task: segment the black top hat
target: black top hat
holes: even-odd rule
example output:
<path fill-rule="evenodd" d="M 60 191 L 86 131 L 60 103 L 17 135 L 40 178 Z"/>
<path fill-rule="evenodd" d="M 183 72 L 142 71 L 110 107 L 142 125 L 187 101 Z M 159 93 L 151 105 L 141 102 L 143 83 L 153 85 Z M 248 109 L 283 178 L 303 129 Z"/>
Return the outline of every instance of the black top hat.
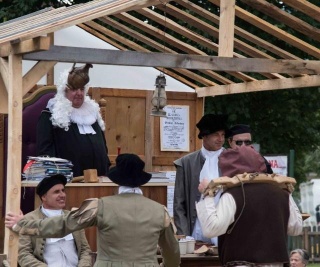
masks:
<path fill-rule="evenodd" d="M 110 180 L 117 184 L 121 186 L 138 187 L 148 182 L 151 178 L 151 174 L 143 171 L 145 164 L 137 155 L 133 154 L 128 154 L 120 154 L 116 159 L 116 166 L 110 169 L 108 176 Z"/>
<path fill-rule="evenodd" d="M 216 132 L 220 130 L 227 130 L 227 124 L 226 126 L 227 119 L 227 115 L 219 114 L 205 114 L 200 120 L 196 125 L 196 126 L 199 130 L 198 138 L 200 139 L 204 136 Z"/>
<path fill-rule="evenodd" d="M 226 138 L 230 138 L 234 136 L 235 135 L 245 133 L 251 133 L 251 129 L 249 125 L 242 124 L 238 124 L 231 127 L 231 128 L 227 130 L 225 136 Z"/>
<path fill-rule="evenodd" d="M 57 174 L 49 177 L 46 177 L 40 181 L 36 188 L 36 192 L 40 197 L 42 196 L 55 185 L 59 184 L 63 184 L 65 186 L 67 182 L 67 180 L 65 176 L 61 174 Z"/>

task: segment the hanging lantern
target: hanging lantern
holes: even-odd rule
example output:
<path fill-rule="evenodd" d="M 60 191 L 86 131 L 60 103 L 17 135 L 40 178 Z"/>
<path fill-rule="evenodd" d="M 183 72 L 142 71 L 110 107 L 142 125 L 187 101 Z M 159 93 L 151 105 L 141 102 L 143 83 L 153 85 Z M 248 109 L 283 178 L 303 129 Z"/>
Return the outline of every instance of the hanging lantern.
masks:
<path fill-rule="evenodd" d="M 152 116 L 157 116 L 164 117 L 166 116 L 166 112 L 162 109 L 166 106 L 166 103 L 167 99 L 165 90 L 166 82 L 165 76 L 162 74 L 160 74 L 156 79 L 155 86 L 156 86 L 151 102 L 153 106 L 151 113 Z"/>

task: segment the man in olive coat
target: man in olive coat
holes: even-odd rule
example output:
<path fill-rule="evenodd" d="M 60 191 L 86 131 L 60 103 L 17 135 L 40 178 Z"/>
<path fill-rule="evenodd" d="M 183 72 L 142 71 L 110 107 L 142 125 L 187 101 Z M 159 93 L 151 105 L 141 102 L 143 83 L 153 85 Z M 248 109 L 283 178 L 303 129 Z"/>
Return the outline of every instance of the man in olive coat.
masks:
<path fill-rule="evenodd" d="M 28 221 L 23 219 L 14 226 L 13 230 L 23 234 L 47 237 L 55 237 L 62 236 L 77 230 L 92 226 L 97 226 L 97 239 L 98 249 L 95 267 L 117 266 L 128 267 L 144 267 L 159 266 L 157 256 L 158 244 L 163 258 L 162 266 L 171 267 L 178 267 L 180 263 L 180 257 L 179 244 L 174 234 L 173 226 L 169 214 L 164 206 L 143 196 L 142 190 L 138 187 L 148 182 L 152 175 L 143 171 L 145 164 L 137 155 L 131 154 L 120 154 L 116 160 L 116 166 L 110 170 L 109 177 L 112 181 L 120 186 L 118 195 L 109 196 L 98 199 L 88 199 L 83 202 L 79 209 L 71 212 L 67 215 L 41 220 L 36 220 Z M 12 225 L 7 215 L 6 226 L 10 228 Z"/>

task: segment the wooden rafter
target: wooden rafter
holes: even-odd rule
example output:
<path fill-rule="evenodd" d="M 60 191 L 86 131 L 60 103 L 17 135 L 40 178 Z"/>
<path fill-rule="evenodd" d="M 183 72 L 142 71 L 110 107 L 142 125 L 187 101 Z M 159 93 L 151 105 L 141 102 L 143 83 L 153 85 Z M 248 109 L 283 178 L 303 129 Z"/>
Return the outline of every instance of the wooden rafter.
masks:
<path fill-rule="evenodd" d="M 264 0 L 240 0 L 245 3 L 249 5 L 263 13 L 282 23 L 283 23 L 297 31 L 317 41 L 320 41 L 320 29 L 318 29 L 298 18 L 281 9 L 270 3 Z"/>
<path fill-rule="evenodd" d="M 241 8 L 237 6 L 236 7 L 236 16 L 252 24 L 262 30 L 276 37 L 285 41 L 295 47 L 317 58 L 320 58 L 320 49 L 316 48 L 308 43 L 286 32 L 256 16 Z M 220 0 L 207 0 L 219 6 L 220 2 Z"/>
<path fill-rule="evenodd" d="M 249 44 L 253 45 L 258 46 L 273 54 L 277 55 L 280 57 L 288 59 L 299 59 L 295 55 L 291 54 L 288 52 L 269 42 L 258 37 L 239 27 L 235 26 L 235 35 L 243 38 L 249 42 Z M 192 11 L 198 14 L 207 20 L 212 22 L 213 23 L 218 25 L 219 23 L 219 17 L 208 11 L 196 5 L 191 3 L 187 0 L 177 0 L 175 1 Z M 235 39 L 235 47 L 237 47 L 237 39 Z M 199 27 L 199 29 L 201 29 L 201 23 Z M 248 53 L 246 54 L 250 55 L 252 54 Z"/>
<path fill-rule="evenodd" d="M 137 66 L 195 69 L 202 69 L 219 71 L 254 72 L 267 72 L 299 74 L 320 74 L 320 61 L 302 60 L 276 60 L 253 58 L 234 58 L 196 55 L 175 54 L 163 53 L 150 53 L 130 51 L 123 51 L 104 49 L 98 49 L 74 47 L 53 46 L 47 51 L 35 52 L 22 56 L 27 60 L 38 60 L 66 62 L 74 62 L 85 63 L 90 62 L 93 64 Z"/>
<path fill-rule="evenodd" d="M 11 41 L 19 42 L 43 35 L 87 21 L 99 17 L 119 13 L 131 9 L 139 9 L 145 6 L 151 6 L 159 3 L 159 0 L 96 0 L 78 5 L 74 5 L 67 8 L 65 7 L 58 8 L 48 12 L 37 15 L 31 20 L 27 18 L 16 22 L 19 26 L 19 31 L 12 34 L 7 34 L 15 25 L 11 24 L 3 25 L 0 29 L 0 44 L 2 44 Z M 166 4 L 165 0 L 161 3 Z M 40 19 L 41 23 L 37 23 Z"/>
<path fill-rule="evenodd" d="M 313 4 L 305 0 L 283 0 L 284 3 L 300 11 L 316 20 L 320 22 L 320 7 Z"/>
<path fill-rule="evenodd" d="M 320 75 L 313 75 L 311 76 L 307 76 L 295 78 L 286 78 L 270 80 L 264 80 L 242 83 L 236 83 L 228 85 L 220 85 L 209 87 L 201 88 L 197 88 L 196 90 L 198 97 L 202 97 L 211 96 L 232 94 L 253 92 L 286 89 L 294 88 L 298 88 L 313 87 L 320 86 Z"/>
<path fill-rule="evenodd" d="M 120 42 L 127 46 L 130 46 L 133 50 L 146 52 L 150 51 L 135 42 L 133 42 L 123 37 L 96 23 L 91 21 L 79 26 L 81 27 L 94 35 L 99 38 L 110 43 L 116 47 L 121 50 L 126 50 L 125 46 L 119 45 Z M 104 22 L 136 39 L 147 44 L 152 47 L 160 51 L 164 48 L 160 45 L 152 39 L 145 36 L 139 33 L 134 32 L 129 28 L 107 17 L 99 19 Z M 206 85 L 214 85 L 213 82 L 200 76 L 195 74 L 189 70 L 179 69 L 175 70 L 179 75 L 169 70 L 165 70 L 162 68 L 158 69 L 169 75 L 194 88 L 197 86 L 182 77 L 189 77 L 201 84 Z M 174 51 L 170 51 L 167 47 L 165 51 L 174 53 Z M 89 29 L 87 26 L 93 27 Z M 117 42 L 113 41 L 117 39 Z"/>
<path fill-rule="evenodd" d="M 118 14 L 120 15 L 116 15 L 116 17 L 128 23 L 137 27 L 141 27 L 144 26 L 144 30 L 147 34 L 152 36 L 156 39 L 159 39 L 159 36 L 164 36 L 164 41 L 169 44 L 175 47 L 179 47 L 180 50 L 186 52 L 184 53 L 197 54 L 204 54 L 199 50 L 193 47 L 192 46 L 181 41 L 150 25 L 143 25 L 144 23 L 130 15 L 126 14 Z M 231 83 L 232 82 L 225 77 L 224 77 L 213 72 L 207 71 L 204 74 L 213 79 L 222 83 L 227 84 Z M 177 53 L 172 50 L 167 50 L 169 49 L 164 47 L 166 46 L 162 46 L 160 51 L 161 51 L 165 50 L 166 52 L 171 51 L 174 53 Z"/>

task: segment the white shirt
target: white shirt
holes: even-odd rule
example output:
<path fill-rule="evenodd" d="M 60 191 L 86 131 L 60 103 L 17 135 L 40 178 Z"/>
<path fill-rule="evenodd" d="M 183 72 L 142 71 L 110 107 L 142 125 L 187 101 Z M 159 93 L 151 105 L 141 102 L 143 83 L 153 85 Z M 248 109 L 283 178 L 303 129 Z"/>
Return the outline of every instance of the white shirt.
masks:
<path fill-rule="evenodd" d="M 201 151 L 201 153 L 205 158 L 206 159 L 199 176 L 199 180 L 200 182 L 204 179 L 212 180 L 217 178 L 220 176 L 219 174 L 218 159 L 224 148 L 222 148 L 216 151 L 209 151 L 202 146 Z M 218 245 L 218 241 L 216 237 L 211 238 L 211 240 L 205 237 L 202 232 L 199 220 L 197 217 L 192 234 L 192 237 L 196 240 L 201 240 L 201 241 Z M 215 197 L 215 203 L 217 204 L 220 198 L 221 192 L 219 192 Z"/>
<path fill-rule="evenodd" d="M 236 204 L 231 194 L 227 193 L 222 195 L 216 207 L 212 197 L 208 196 L 203 200 L 199 201 L 196 205 L 197 213 L 202 229 L 204 236 L 210 238 L 218 236 L 225 234 L 230 224 L 234 223 L 234 216 L 236 212 Z M 303 225 L 302 227 L 302 217 L 300 212 L 298 208 L 291 195 L 289 197 L 289 209 L 290 213 L 289 217 L 287 234 L 293 236 L 302 234 Z"/>

